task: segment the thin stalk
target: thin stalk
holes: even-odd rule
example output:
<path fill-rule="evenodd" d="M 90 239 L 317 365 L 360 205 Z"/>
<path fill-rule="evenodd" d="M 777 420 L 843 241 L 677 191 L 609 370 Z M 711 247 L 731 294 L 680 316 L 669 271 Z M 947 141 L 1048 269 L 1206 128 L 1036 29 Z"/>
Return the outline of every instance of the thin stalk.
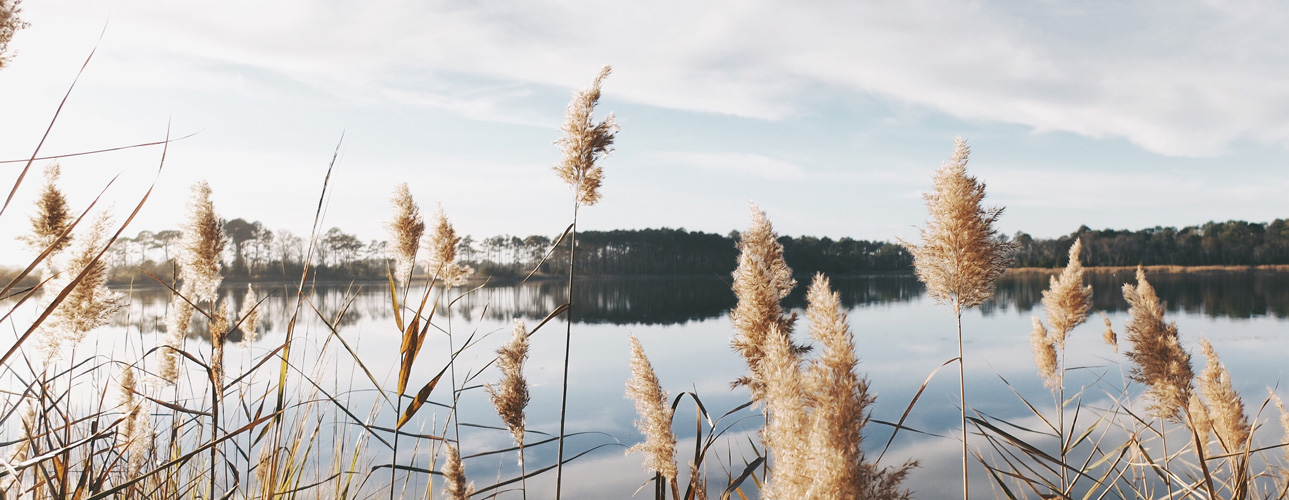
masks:
<path fill-rule="evenodd" d="M 1060 358 L 1061 368 L 1057 404 L 1058 430 L 1058 437 L 1059 451 L 1061 470 L 1061 492 L 1063 497 L 1067 496 L 1069 492 L 1069 484 L 1066 464 L 1067 462 L 1066 458 L 1067 450 L 1064 429 L 1064 381 L 1066 373 L 1066 361 L 1065 338 L 1066 332 L 1061 332 L 1061 351 Z"/>
<path fill-rule="evenodd" d="M 959 364 L 960 400 L 962 435 L 962 445 L 961 449 L 962 467 L 963 499 L 967 500 L 969 496 L 967 434 L 965 407 L 965 374 L 963 352 L 963 340 L 961 320 L 961 304 L 956 296 L 953 301 L 953 307 L 957 323 Z"/>
<path fill-rule="evenodd" d="M 398 443 L 399 434 L 397 426 L 395 424 L 392 447 L 393 449 L 391 461 L 390 474 L 391 481 L 390 488 L 390 500 L 394 500 L 395 496 L 395 492 L 396 478 L 395 474 L 397 461 Z M 402 414 L 401 407 L 402 398 L 403 396 L 401 392 L 396 393 L 396 410 L 395 415 L 396 419 Z"/>
<path fill-rule="evenodd" d="M 1170 458 L 1167 446 L 1166 425 L 1167 420 L 1163 418 L 1160 418 L 1160 432 L 1162 444 L 1163 456 L 1163 467 L 1165 471 L 1164 478 L 1168 493 L 1167 498 L 1171 499 L 1174 495 L 1171 478 L 1172 474 L 1169 466 Z"/>
<path fill-rule="evenodd" d="M 523 500 L 527 500 L 526 477 L 526 466 L 524 458 L 524 445 L 522 440 L 518 443 L 519 447 L 519 462 L 521 469 L 521 491 Z"/>
<path fill-rule="evenodd" d="M 579 204 L 575 202 L 574 207 L 572 228 L 570 232 L 569 257 L 568 294 L 567 308 L 565 312 L 566 326 L 566 336 L 561 399 L 560 424 L 558 444 L 557 463 L 556 500 L 561 499 L 562 473 L 562 467 L 564 460 L 564 445 L 566 418 L 568 385 L 568 374 L 571 340 L 571 329 L 573 304 L 574 268 L 577 229 L 576 228 Z"/>

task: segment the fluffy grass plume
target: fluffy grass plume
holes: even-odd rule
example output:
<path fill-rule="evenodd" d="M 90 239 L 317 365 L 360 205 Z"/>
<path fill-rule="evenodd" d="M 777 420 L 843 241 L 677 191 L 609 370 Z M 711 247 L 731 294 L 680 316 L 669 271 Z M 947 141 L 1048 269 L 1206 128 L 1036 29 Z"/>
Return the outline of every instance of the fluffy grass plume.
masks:
<path fill-rule="evenodd" d="M 811 485 L 811 475 L 807 466 L 814 451 L 810 449 L 810 423 L 807 412 L 806 388 L 802 382 L 799 358 L 793 351 L 789 337 L 778 332 L 778 327 L 772 325 L 764 341 L 761 368 L 765 383 L 763 391 L 765 407 L 766 423 L 762 433 L 762 441 L 772 461 L 771 466 L 773 473 L 765 485 L 763 497 L 769 499 L 787 499 L 807 498 L 806 494 Z"/>
<path fill-rule="evenodd" d="M 150 449 L 152 436 L 151 421 L 138 395 L 137 380 L 133 368 L 127 365 L 122 373 L 120 381 L 120 393 L 122 410 L 125 414 L 123 421 L 117 428 L 119 440 L 125 444 L 125 449 L 128 454 L 126 472 L 126 478 L 135 478 L 141 471 Z"/>
<path fill-rule="evenodd" d="M 1189 354 L 1180 346 L 1176 324 L 1164 321 L 1164 308 L 1153 288 L 1147 280 L 1143 270 L 1139 267 L 1136 275 L 1137 285 L 1127 284 L 1123 285 L 1123 294 L 1130 307 L 1128 312 L 1130 317 L 1124 331 L 1132 348 L 1124 354 L 1135 364 L 1130 371 L 1132 380 L 1147 386 L 1147 393 L 1152 414 L 1157 417 L 1179 422 L 1193 389 L 1192 380 L 1194 376 Z"/>
<path fill-rule="evenodd" d="M 751 226 L 741 236 L 738 246 L 740 251 L 738 264 L 733 274 L 733 290 L 738 300 L 729 316 L 737 332 L 731 345 L 747 362 L 750 373 L 735 383 L 749 386 L 755 399 L 760 399 L 765 378 L 761 371 L 764 347 L 771 332 L 785 338 L 790 336 L 796 315 L 785 315 L 780 301 L 787 296 L 796 285 L 792 272 L 784 260 L 782 247 L 772 226 L 765 213 L 752 203 L 751 208 Z M 802 348 L 790 345 L 794 357 Z"/>
<path fill-rule="evenodd" d="M 450 444 L 445 444 L 446 450 L 446 458 L 445 463 L 441 471 L 446 481 L 444 494 L 454 500 L 468 500 L 474 493 L 474 486 L 472 482 L 467 482 L 464 466 L 456 447 Z"/>
<path fill-rule="evenodd" d="M 52 246 L 51 254 L 56 254 L 70 243 L 71 235 L 63 235 L 73 218 L 65 196 L 58 186 L 62 167 L 56 162 L 52 162 L 44 168 L 45 184 L 36 203 L 36 212 L 30 219 L 33 234 L 20 237 L 31 249 L 38 253 Z M 3 24 L 3 8 L 0 6 L 0 25 Z"/>
<path fill-rule="evenodd" d="M 420 242 L 425 230 L 425 224 L 418 205 L 412 197 L 408 185 L 404 182 L 397 185 L 391 199 L 394 209 L 394 218 L 386 224 L 392 239 L 392 247 L 391 251 L 397 264 L 395 276 L 400 285 L 405 285 L 411 274 L 419 248 Z"/>
<path fill-rule="evenodd" d="M 1092 286 L 1083 284 L 1083 267 L 1079 258 L 1081 247 L 1081 240 L 1077 238 L 1070 248 L 1068 264 L 1060 276 L 1051 277 L 1048 289 L 1042 292 L 1042 302 L 1046 310 L 1049 325 L 1054 336 L 1053 340 L 1058 347 L 1064 347 L 1069 331 L 1085 322 L 1092 304 Z"/>
<path fill-rule="evenodd" d="M 190 324 L 194 307 L 179 294 L 174 294 L 166 312 L 166 333 L 162 340 L 162 347 L 160 351 L 160 366 L 158 370 L 158 376 L 167 383 L 172 385 L 177 382 L 179 371 L 178 363 L 180 355 L 176 352 L 182 349 Z"/>
<path fill-rule="evenodd" d="M 125 297 L 119 293 L 111 291 L 106 285 L 107 277 L 107 264 L 97 256 L 103 249 L 111 223 L 107 213 L 101 213 L 95 219 L 88 232 L 79 238 L 65 270 L 47 285 L 51 294 L 60 293 L 78 274 L 85 273 L 82 278 L 58 306 L 42 326 L 45 332 L 46 349 L 52 354 L 64 343 L 75 343 L 81 341 L 88 332 L 107 324 L 115 313 L 125 307 Z"/>
<path fill-rule="evenodd" d="M 1200 344 L 1202 352 L 1207 360 L 1206 365 L 1199 375 L 1199 387 L 1207 404 L 1208 416 L 1224 450 L 1229 453 L 1234 453 L 1245 448 L 1250 436 L 1251 430 L 1249 422 L 1244 412 L 1244 405 L 1242 399 L 1232 386 L 1230 374 L 1222 363 L 1209 341 L 1201 336 Z"/>
<path fill-rule="evenodd" d="M 436 211 L 434 218 L 432 231 L 427 235 L 428 260 L 426 264 L 426 271 L 437 277 L 447 287 L 462 285 L 473 271 L 470 267 L 462 265 L 456 262 L 456 251 L 461 239 L 456 233 L 440 205 Z"/>
<path fill-rule="evenodd" d="M 12 56 L 8 52 L 8 45 L 14 35 L 20 30 L 28 26 L 26 22 L 22 21 L 18 15 L 21 11 L 20 5 L 23 0 L 0 0 L 0 68 L 7 66 Z"/>
<path fill-rule="evenodd" d="M 632 334 L 629 338 L 631 349 L 631 360 L 630 364 L 632 376 L 626 385 L 626 396 L 634 400 L 637 413 L 642 418 L 635 422 L 636 427 L 645 435 L 645 441 L 628 448 L 627 453 L 641 451 L 645 454 L 644 468 L 661 475 L 669 484 L 677 478 L 677 466 L 675 460 L 676 438 L 671 426 L 673 412 L 668 402 L 668 394 L 661 389 L 658 379 L 639 341 Z"/>
<path fill-rule="evenodd" d="M 221 399 L 224 374 L 224 346 L 230 326 L 229 319 L 231 314 L 229 301 L 225 300 L 212 311 L 212 320 L 209 324 L 209 338 L 212 348 L 212 356 L 210 364 L 213 378 L 212 382 L 219 391 Z"/>
<path fill-rule="evenodd" d="M 922 246 L 904 243 L 914 258 L 917 276 L 926 286 L 928 295 L 940 303 L 951 303 L 956 310 L 978 306 L 993 295 L 997 279 L 1003 275 L 1010 264 L 1015 245 L 996 238 L 998 231 L 994 226 L 1003 208 L 983 208 L 981 204 L 985 196 L 985 185 L 965 173 L 970 147 L 959 137 L 952 157 L 934 175 L 934 191 L 923 195 L 931 217 L 921 230 Z"/>
<path fill-rule="evenodd" d="M 253 287 L 248 283 L 247 288 L 247 292 L 244 297 L 238 314 L 241 319 L 240 328 L 243 333 L 243 342 L 255 342 L 258 338 L 257 330 L 260 316 L 260 311 L 256 306 L 259 299 Z"/>
<path fill-rule="evenodd" d="M 213 303 L 216 299 L 217 290 L 222 280 L 220 273 L 222 262 L 221 256 L 226 243 L 222 222 L 216 214 L 211 197 L 212 192 L 207 182 L 203 180 L 192 185 L 187 217 L 181 226 L 183 236 L 177 258 L 181 277 L 184 281 L 184 289 L 191 293 L 188 298 L 195 301 L 199 300 Z"/>
<path fill-rule="evenodd" d="M 502 374 L 502 379 L 498 385 L 488 384 L 485 388 L 496 410 L 511 432 L 517 446 L 523 447 L 525 428 L 525 410 L 529 402 L 528 384 L 523 374 L 523 365 L 528 356 L 529 345 L 526 327 L 523 320 L 515 320 L 512 339 L 497 350 L 497 365 Z"/>
<path fill-rule="evenodd" d="M 1033 328 L 1031 335 L 1031 344 L 1039 374 L 1045 385 L 1049 390 L 1057 390 L 1061 384 L 1058 359 L 1056 349 L 1048 330 L 1036 316 L 1032 318 Z"/>
<path fill-rule="evenodd" d="M 612 113 L 599 123 L 594 122 L 593 112 L 601 94 L 601 85 L 612 70 L 606 64 L 588 88 L 576 92 L 568 105 L 562 129 L 565 135 L 556 142 L 562 152 L 562 161 L 553 168 L 558 174 L 574 191 L 576 204 L 590 206 L 598 202 L 601 197 L 600 189 L 603 178 L 602 168 L 597 164 L 601 158 L 611 153 L 615 135 L 619 128 Z"/>
<path fill-rule="evenodd" d="M 1104 323 L 1105 327 L 1103 334 L 1103 339 L 1106 344 L 1113 347 L 1114 351 L 1118 352 L 1118 334 L 1113 330 L 1111 321 L 1104 312 L 1099 312 L 1100 315 Z"/>
<path fill-rule="evenodd" d="M 868 423 L 868 407 L 876 400 L 869 392 L 868 382 L 858 374 L 853 335 L 848 326 L 846 315 L 842 312 L 839 294 L 831 290 L 828 278 L 818 273 L 807 292 L 807 317 L 810 335 L 821 346 L 819 357 L 811 360 L 805 373 L 805 385 L 811 407 L 809 449 L 806 465 L 812 479 L 805 498 L 824 498 L 848 500 L 906 498 L 910 494 L 899 485 L 912 463 L 896 469 L 883 469 L 867 462 L 862 447 L 863 429 Z"/>

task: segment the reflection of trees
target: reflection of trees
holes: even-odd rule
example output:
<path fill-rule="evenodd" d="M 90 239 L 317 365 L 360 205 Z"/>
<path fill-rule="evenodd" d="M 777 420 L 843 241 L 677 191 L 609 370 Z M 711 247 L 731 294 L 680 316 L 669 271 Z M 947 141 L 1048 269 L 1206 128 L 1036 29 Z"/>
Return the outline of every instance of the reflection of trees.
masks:
<path fill-rule="evenodd" d="M 670 325 L 724 317 L 736 302 L 726 278 L 715 276 L 706 278 L 684 277 L 624 278 L 589 279 L 577 291 L 574 319 L 577 323 Z M 1289 273 L 1261 272 L 1214 272 L 1198 273 L 1155 274 L 1148 277 L 1170 310 L 1219 317 L 1245 318 L 1268 315 L 1280 318 L 1289 318 Z M 563 281 L 547 280 L 517 285 L 490 286 L 470 292 L 468 288 L 454 288 L 440 296 L 436 289 L 430 299 L 439 298 L 436 325 L 450 314 L 452 319 L 470 325 L 482 319 L 504 322 L 517 317 L 537 322 L 565 301 L 566 285 Z M 392 316 L 386 283 L 352 286 L 319 286 L 307 296 L 318 312 L 306 304 L 301 314 L 311 322 L 320 314 L 333 323 L 340 312 L 338 328 L 353 325 L 364 318 L 386 321 Z M 839 292 L 844 308 L 914 300 L 922 296 L 923 286 L 912 275 L 876 275 L 832 278 L 834 289 Z M 1002 277 L 995 297 L 980 308 L 985 315 L 1015 311 L 1026 315 L 1041 307 L 1041 292 L 1048 287 L 1048 274 L 1029 273 Z M 129 290 L 132 306 L 113 321 L 116 327 L 136 328 L 145 334 L 162 330 L 170 292 L 159 288 Z M 1121 291 L 1122 285 L 1135 279 L 1132 272 L 1086 274 L 1086 279 L 1094 288 L 1094 309 L 1110 312 L 1127 310 Z M 258 294 L 269 297 L 261 304 L 261 323 L 267 332 L 283 328 L 295 301 L 294 287 L 257 285 Z M 221 300 L 229 300 L 232 311 L 239 311 L 246 292 L 245 284 L 230 284 L 221 291 Z M 801 283 L 785 301 L 787 308 L 803 308 L 807 277 L 798 276 Z M 204 317 L 196 315 L 188 337 L 205 342 L 207 325 Z M 411 289 L 408 302 L 417 302 L 423 289 Z M 240 341 L 240 335 L 231 335 L 230 341 Z M 457 299 L 450 309 L 447 302 Z"/>
<path fill-rule="evenodd" d="M 1156 273 L 1147 277 L 1169 310 L 1218 317 L 1246 318 L 1269 315 L 1279 318 L 1289 317 L 1289 273 L 1248 271 L 1235 272 Z M 1000 280 L 996 297 L 981 310 L 987 314 L 1014 308 L 1023 313 L 1040 306 L 1041 292 L 1048 287 L 1048 275 L 1026 273 L 1022 275 L 1009 275 Z M 1126 311 L 1128 307 L 1122 296 L 1121 288 L 1125 283 L 1136 282 L 1134 272 L 1124 271 L 1115 273 L 1087 273 L 1084 278 L 1094 289 L 1094 309 L 1110 312 Z"/>

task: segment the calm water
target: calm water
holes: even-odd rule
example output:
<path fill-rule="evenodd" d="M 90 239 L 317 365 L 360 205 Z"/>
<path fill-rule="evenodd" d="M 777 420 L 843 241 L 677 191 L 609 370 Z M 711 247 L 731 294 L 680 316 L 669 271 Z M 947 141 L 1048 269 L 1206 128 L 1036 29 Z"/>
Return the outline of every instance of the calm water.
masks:
<path fill-rule="evenodd" d="M 641 340 L 666 390 L 696 392 L 714 417 L 747 401 L 746 390 L 731 390 L 728 383 L 746 371 L 742 361 L 728 348 L 732 330 L 727 315 L 735 300 L 725 278 L 704 279 L 629 279 L 581 281 L 575 296 L 568 426 L 571 432 L 587 432 L 569 440 L 569 455 L 601 447 L 565 467 L 565 490 L 575 498 L 625 498 L 647 480 L 639 455 L 623 456 L 624 447 L 639 441 L 632 402 L 623 397 L 629 354 L 626 335 L 634 334 Z M 1230 369 L 1237 388 L 1255 408 L 1270 387 L 1286 379 L 1283 358 L 1289 350 L 1289 274 L 1230 274 L 1157 275 L 1151 278 L 1181 331 L 1183 344 L 1202 363 L 1197 347 L 1200 334 L 1208 337 Z M 872 417 L 895 422 L 927 376 L 957 354 L 952 311 L 924 297 L 920 283 L 908 275 L 834 279 L 854 330 L 860 366 L 878 397 Z M 454 386 L 462 387 L 460 407 L 464 455 L 509 446 L 509 433 L 475 426 L 501 426 L 480 386 L 499 377 L 488 365 L 497 346 L 509 338 L 511 319 L 524 318 L 531 328 L 566 298 L 564 283 L 544 282 L 519 286 L 488 287 L 461 297 L 465 290 L 449 290 L 434 323 L 442 331 L 431 334 L 410 380 L 409 392 L 415 391 L 448 363 L 450 330 L 455 348 L 472 335 L 474 344 L 459 356 Z M 332 324 L 382 386 L 393 387 L 400 343 L 384 284 L 318 287 L 301 311 L 293 360 L 325 391 L 365 418 L 380 402 L 371 390 L 374 386 L 331 335 L 326 323 Z M 1037 404 L 1053 404 L 1036 375 L 1029 344 L 1030 316 L 1043 314 L 1039 300 L 1046 276 L 1005 278 L 994 301 L 964 315 L 968 404 L 975 410 L 1000 418 L 1024 418 L 1028 413 L 1006 383 Z M 952 437 L 958 419 L 956 369 L 948 367 L 935 376 L 905 424 L 931 435 L 901 433 L 883 461 L 895 464 L 914 457 L 923 463 L 908 483 L 921 499 L 959 496 L 957 442 Z M 537 432 L 557 433 L 564 324 L 560 318 L 536 332 L 526 373 L 532 385 L 528 427 Z M 1097 315 L 1073 332 L 1068 349 L 1070 372 L 1067 387 L 1093 383 L 1087 399 L 1095 400 L 1123 385 L 1122 357 L 1101 341 L 1102 322 Z M 134 290 L 133 307 L 95 341 L 99 350 L 135 357 L 156 343 L 168 297 L 158 290 Z M 724 485 L 728 463 L 739 465 L 755 456 L 747 443 L 761 423 L 758 411 L 744 410 L 722 421 L 733 424 L 706 464 L 714 492 Z M 243 367 L 280 344 L 296 297 L 279 288 L 264 304 L 264 332 L 256 342 L 235 342 L 227 351 Z M 1119 288 L 1131 275 L 1091 275 L 1097 309 L 1106 312 L 1121 333 L 1127 312 Z M 515 453 L 467 459 L 468 472 L 479 487 L 517 473 Z M 692 455 L 694 409 L 687 400 L 677 414 L 680 459 Z M 443 434 L 447 412 L 427 405 L 410 428 Z M 530 470 L 554 463 L 554 445 L 531 447 L 526 454 Z M 425 446 L 415 453 L 411 438 L 400 441 L 400 462 L 426 466 Z M 866 448 L 878 452 L 889 436 L 888 428 L 874 423 L 866 429 Z M 374 441 L 367 447 L 372 463 L 389 462 L 389 449 Z M 552 491 L 553 471 L 529 482 L 531 491 Z M 994 497 L 982 475 L 972 485 L 981 498 Z M 277 370 L 273 368 L 247 385 L 260 391 Z M 804 282 L 787 301 L 790 307 L 803 307 Z M 396 412 L 385 406 L 375 420 L 388 426 Z M 245 285 L 226 289 L 227 298 L 239 304 Z M 451 392 L 439 387 L 431 401 L 450 404 Z M 190 350 L 208 352 L 195 332 L 188 340 Z M 302 395 L 318 390 L 293 378 Z M 384 471 L 366 486 L 388 484 Z M 448 309 L 445 302 L 462 297 Z"/>

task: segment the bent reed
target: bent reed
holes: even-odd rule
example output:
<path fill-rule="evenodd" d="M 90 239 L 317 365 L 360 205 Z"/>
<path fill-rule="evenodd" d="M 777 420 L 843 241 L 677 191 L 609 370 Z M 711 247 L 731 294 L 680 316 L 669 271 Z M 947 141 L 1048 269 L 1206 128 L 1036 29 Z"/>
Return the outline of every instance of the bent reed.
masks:
<path fill-rule="evenodd" d="M 453 325 L 454 305 L 477 289 L 462 288 L 473 270 L 456 260 L 460 238 L 441 205 L 427 224 L 407 182 L 393 186 L 387 288 L 397 342 L 383 347 L 398 354 L 392 384 L 359 356 L 344 326 L 353 293 L 330 315 L 309 296 L 307 264 L 298 286 L 231 293 L 221 288 L 226 239 L 209 183 L 193 184 L 174 275 L 154 276 L 170 293 L 162 335 L 130 340 L 128 360 L 94 352 L 86 339 L 128 306 L 129 297 L 105 287 L 103 254 L 135 216 L 117 222 L 88 205 L 79 212 L 59 190 L 61 167 L 49 163 L 25 241 L 34 255 L 28 268 L 3 289 L 16 300 L 6 317 L 20 333 L 2 358 L 6 381 L 18 384 L 0 402 L 0 494 L 5 498 L 435 498 L 527 497 L 534 478 L 546 480 L 536 498 L 562 497 L 563 467 L 599 446 L 566 453 L 567 439 L 594 429 L 568 429 L 569 362 L 573 304 L 578 210 L 602 200 L 603 166 L 619 128 L 612 113 L 599 122 L 592 118 L 610 69 L 606 65 L 587 88 L 573 94 L 557 144 L 563 156 L 553 170 L 572 189 L 572 219 L 543 262 L 563 244 L 569 270 L 568 299 L 531 328 L 517 317 L 509 337 L 483 366 L 456 366 L 462 352 L 482 350 L 487 334 Z M 1259 442 L 1260 411 L 1252 415 L 1209 341 L 1199 341 L 1206 363 L 1199 375 L 1142 268 L 1121 291 L 1131 306 L 1123 331 L 1131 385 L 1110 390 L 1112 405 L 1083 404 L 1084 392 L 1109 386 L 1071 387 L 1066 378 L 1066 339 L 1092 312 L 1092 287 L 1084 285 L 1078 240 L 1069 250 L 1069 264 L 1042 295 L 1047 321 L 1035 318 L 1030 336 L 1040 377 L 1055 400 L 1055 416 L 1020 398 L 1042 425 L 1032 443 L 1013 432 L 1021 426 L 974 412 L 967 401 L 961 313 L 988 300 L 1013 248 L 994 228 L 1003 209 L 984 208 L 985 185 L 966 173 L 969 148 L 960 138 L 925 199 L 930 213 L 918 244 L 907 243 L 931 298 L 951 306 L 957 322 L 959 371 L 963 496 L 968 499 L 968 457 L 974 457 L 1002 498 L 1289 498 L 1289 452 L 1283 442 Z M 642 480 L 656 499 L 756 498 L 771 499 L 908 499 L 917 491 L 906 479 L 919 462 L 890 463 L 865 440 L 877 399 L 858 362 L 863 351 L 827 275 L 811 278 L 802 312 L 782 304 L 797 284 L 769 217 L 753 203 L 749 228 L 740 234 L 737 268 L 732 275 L 731 349 L 748 367 L 730 390 L 747 391 L 748 402 L 715 417 L 695 392 L 668 393 L 637 338 L 630 336 L 625 397 L 634 400 L 643 441 L 625 448 L 642 454 Z M 533 344 L 560 342 L 540 329 L 559 316 L 565 317 L 559 429 L 529 429 L 530 386 L 523 370 Z M 749 407 L 763 420 L 751 456 L 721 458 L 714 450 L 742 438 L 726 434 Z M 470 422 L 458 413 L 461 394 L 482 389 L 496 413 Z M 691 415 L 682 400 L 690 398 L 697 427 L 692 456 L 677 438 L 675 419 Z M 483 451 L 461 427 L 496 433 L 513 446 Z M 348 386 L 327 385 L 328 355 L 353 367 Z M 11 1 L 0 6 L 0 60 L 18 11 Z M 518 474 L 497 465 L 495 475 L 481 474 L 497 455 L 517 460 Z M 279 293 L 290 305 L 276 317 L 261 305 Z M 1289 413 L 1273 393 L 1260 406 L 1277 405 L 1289 441 Z M 448 353 L 424 351 L 430 336 L 444 336 Z M 39 286 L 24 290 L 16 284 L 31 274 L 40 275 Z M 1118 347 L 1113 324 L 1102 312 L 1107 341 Z M 306 262 L 314 261 L 319 235 L 316 222 Z M 314 317 L 326 327 L 320 332 L 298 326 Z M 909 430 L 900 420 L 887 443 Z M 29 309 L 36 313 L 28 325 L 16 319 Z M 795 335 L 802 315 L 807 335 Z M 331 191 L 329 171 L 320 199 Z M 903 415 L 916 411 L 916 396 Z"/>

